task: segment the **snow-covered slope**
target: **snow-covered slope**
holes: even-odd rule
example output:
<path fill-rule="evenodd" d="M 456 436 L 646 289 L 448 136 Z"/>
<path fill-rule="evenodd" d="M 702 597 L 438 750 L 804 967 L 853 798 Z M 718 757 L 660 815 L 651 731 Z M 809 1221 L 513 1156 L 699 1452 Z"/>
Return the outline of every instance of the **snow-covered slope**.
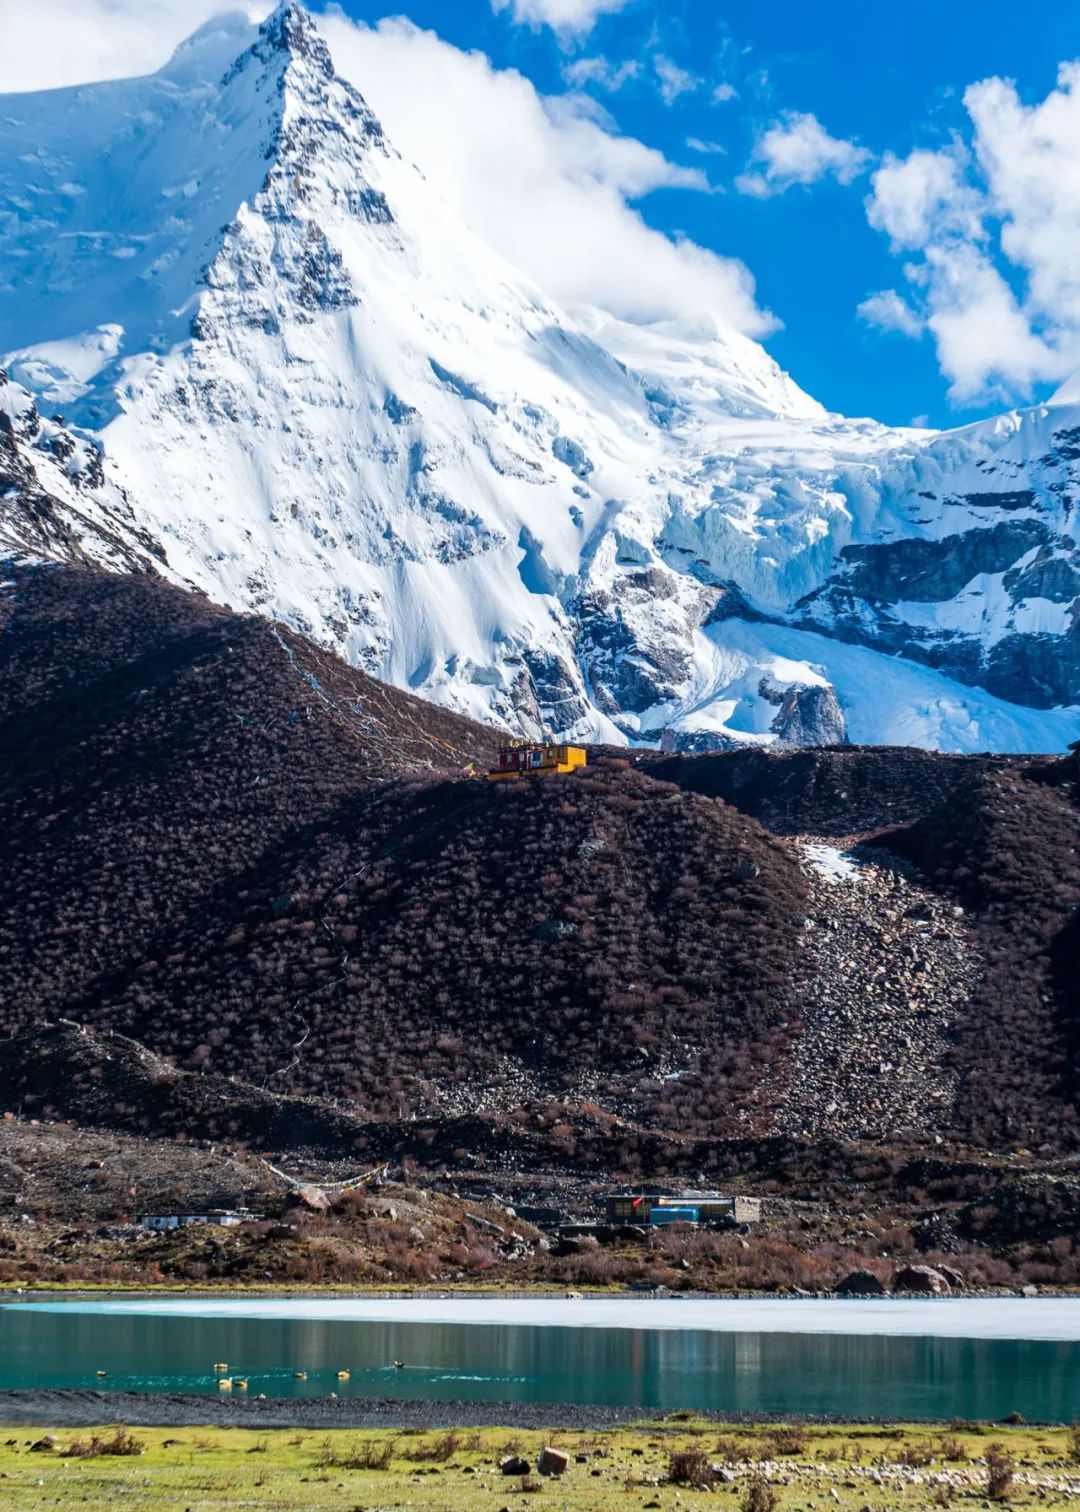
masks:
<path fill-rule="evenodd" d="M 1056 748 L 1075 733 L 1080 674 L 1072 601 L 1069 470 L 1080 405 L 1045 409 L 942 437 L 829 416 L 754 343 L 703 315 L 693 327 L 629 325 L 601 311 L 563 311 L 463 225 L 414 166 L 400 157 L 361 97 L 338 76 L 310 17 L 287 2 L 256 30 L 231 17 L 207 24 L 157 76 L 0 101 L 0 353 L 13 382 L 92 446 L 112 508 L 99 550 L 79 524 L 80 552 L 119 566 L 117 529 L 140 562 L 157 542 L 171 575 L 235 606 L 278 616 L 336 646 L 371 672 L 463 711 L 525 730 L 667 743 L 836 739 L 906 740 L 952 748 Z M 66 477 L 53 493 L 55 519 L 86 518 L 86 499 Z M 16 515 L 27 489 L 11 485 L 6 512 Z M 40 552 L 68 552 L 56 530 Z"/>
<path fill-rule="evenodd" d="M 31 394 L 15 383 L 0 368 L 0 556 L 9 561 L 44 559 L 93 563 L 118 571 L 161 571 L 165 556 L 159 544 L 141 525 L 122 488 L 106 474 L 101 448 L 90 436 L 69 429 L 59 415 L 43 419 Z"/>

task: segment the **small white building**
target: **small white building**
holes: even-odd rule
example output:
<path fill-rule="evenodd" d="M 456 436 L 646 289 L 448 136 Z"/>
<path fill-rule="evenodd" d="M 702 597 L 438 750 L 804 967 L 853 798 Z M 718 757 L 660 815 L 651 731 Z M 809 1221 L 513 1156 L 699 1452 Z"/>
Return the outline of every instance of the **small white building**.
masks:
<path fill-rule="evenodd" d="M 208 1213 L 156 1215 L 146 1214 L 140 1218 L 141 1226 L 154 1232 L 163 1232 L 195 1225 L 230 1227 L 239 1225 L 252 1216 L 238 1211 L 216 1211 Z"/>

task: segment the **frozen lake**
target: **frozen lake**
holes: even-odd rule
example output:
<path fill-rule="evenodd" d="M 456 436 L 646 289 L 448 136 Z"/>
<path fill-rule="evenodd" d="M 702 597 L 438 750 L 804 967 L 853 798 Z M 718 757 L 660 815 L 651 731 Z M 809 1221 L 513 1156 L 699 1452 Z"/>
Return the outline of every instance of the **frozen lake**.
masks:
<path fill-rule="evenodd" d="M 1080 1298 L 810 1299 L 700 1299 L 603 1297 L 563 1298 L 474 1298 L 449 1296 L 406 1298 L 121 1298 L 113 1300 L 36 1301 L 14 1304 L 32 1311 L 137 1316 L 300 1320 L 533 1327 L 594 1328 L 900 1336 L 923 1335 L 948 1338 L 1080 1341 Z"/>

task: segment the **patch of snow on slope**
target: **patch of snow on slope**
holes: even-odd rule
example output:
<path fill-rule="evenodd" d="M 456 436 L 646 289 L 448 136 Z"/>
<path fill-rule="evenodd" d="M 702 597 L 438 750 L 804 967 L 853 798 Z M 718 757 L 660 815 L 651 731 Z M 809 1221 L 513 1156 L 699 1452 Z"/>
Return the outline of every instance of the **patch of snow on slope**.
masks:
<path fill-rule="evenodd" d="M 802 848 L 810 866 L 831 885 L 838 885 L 846 883 L 859 883 L 863 881 L 859 866 L 850 855 L 825 842 L 808 842 Z"/>

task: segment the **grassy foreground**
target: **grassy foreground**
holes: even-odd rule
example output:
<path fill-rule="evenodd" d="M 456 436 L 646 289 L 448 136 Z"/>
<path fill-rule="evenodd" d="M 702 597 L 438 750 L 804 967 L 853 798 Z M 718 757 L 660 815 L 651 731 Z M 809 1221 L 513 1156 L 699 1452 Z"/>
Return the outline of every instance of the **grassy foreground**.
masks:
<path fill-rule="evenodd" d="M 315 1432 L 190 1429 L 17 1430 L 0 1447 L 0 1504 L 9 1512 L 80 1508 L 88 1512 L 238 1508 L 383 1512 L 406 1508 L 436 1512 L 513 1509 L 534 1493 L 553 1512 L 601 1512 L 646 1507 L 686 1511 L 715 1504 L 714 1497 L 748 1512 L 792 1512 L 796 1509 L 975 1508 L 991 1505 L 1075 1507 L 1080 1493 L 1080 1436 L 1073 1430 L 973 1424 L 938 1427 L 723 1425 L 668 1420 L 594 1432 L 388 1430 Z M 513 1453 L 534 1460 L 546 1443 L 570 1455 L 569 1471 L 560 1479 L 503 1476 L 498 1461 Z M 988 1473 L 997 1466 L 1000 1484 L 991 1487 Z"/>

